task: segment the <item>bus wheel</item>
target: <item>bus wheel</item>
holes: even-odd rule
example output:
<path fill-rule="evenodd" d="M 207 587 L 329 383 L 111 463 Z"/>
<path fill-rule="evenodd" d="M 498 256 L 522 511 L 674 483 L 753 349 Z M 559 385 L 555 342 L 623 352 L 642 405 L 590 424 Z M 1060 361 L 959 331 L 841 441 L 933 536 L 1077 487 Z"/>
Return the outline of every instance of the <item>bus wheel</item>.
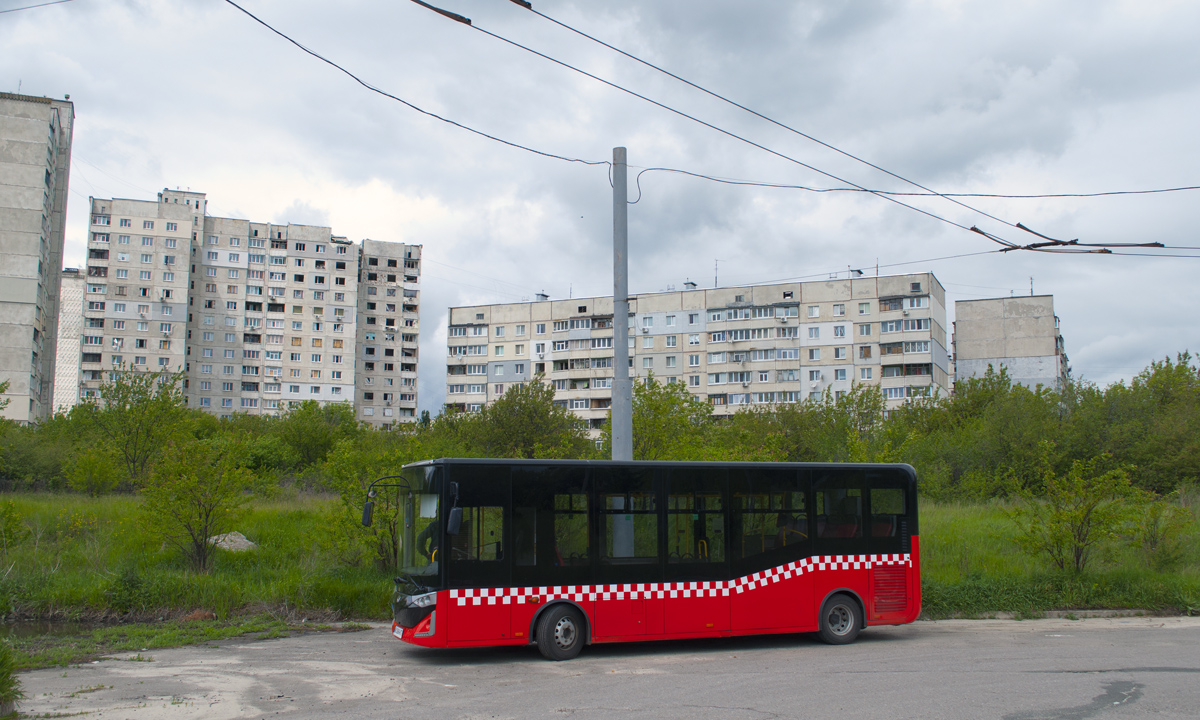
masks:
<path fill-rule="evenodd" d="M 539 619 L 536 632 L 536 640 L 539 651 L 547 659 L 557 661 L 572 659 L 580 653 L 584 644 L 583 631 L 583 621 L 578 612 L 570 605 L 563 603 L 548 608 Z"/>
<path fill-rule="evenodd" d="M 850 596 L 843 594 L 838 594 L 829 598 L 823 606 L 819 620 L 819 629 L 818 634 L 821 640 L 829 644 L 848 644 L 855 640 L 862 626 L 862 621 L 857 603 Z"/>

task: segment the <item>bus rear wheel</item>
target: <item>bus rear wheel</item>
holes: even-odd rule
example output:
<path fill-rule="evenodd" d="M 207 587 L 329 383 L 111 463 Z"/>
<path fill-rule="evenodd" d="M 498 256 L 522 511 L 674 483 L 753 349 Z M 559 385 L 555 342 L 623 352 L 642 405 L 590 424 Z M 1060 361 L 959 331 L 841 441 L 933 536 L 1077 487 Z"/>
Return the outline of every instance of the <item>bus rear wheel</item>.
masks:
<path fill-rule="evenodd" d="M 829 644 L 837 645 L 850 643 L 854 641 L 862 627 L 862 619 L 858 605 L 853 598 L 844 594 L 836 594 L 828 599 L 821 610 L 818 634 L 821 640 Z"/>
<path fill-rule="evenodd" d="M 584 629 L 583 620 L 578 611 L 566 603 L 553 606 L 546 610 L 538 620 L 536 635 L 536 643 L 541 654 L 549 660 L 560 661 L 574 658 L 581 652 L 584 642 L 583 633 Z"/>

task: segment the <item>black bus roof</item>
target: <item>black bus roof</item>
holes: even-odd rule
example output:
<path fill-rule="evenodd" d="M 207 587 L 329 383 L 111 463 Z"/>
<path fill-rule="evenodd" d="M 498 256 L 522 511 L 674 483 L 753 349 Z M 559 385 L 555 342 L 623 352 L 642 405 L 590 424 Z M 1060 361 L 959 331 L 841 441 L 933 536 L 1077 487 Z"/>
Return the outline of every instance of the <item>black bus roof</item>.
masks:
<path fill-rule="evenodd" d="M 664 468 L 694 466 L 713 468 L 741 469 L 758 468 L 797 468 L 897 469 L 905 471 L 915 479 L 916 471 L 911 465 L 904 463 L 836 463 L 802 462 L 734 461 L 638 461 L 542 459 L 484 458 L 436 458 L 404 464 L 404 469 L 436 465 L 493 465 L 600 467 L 647 467 Z"/>

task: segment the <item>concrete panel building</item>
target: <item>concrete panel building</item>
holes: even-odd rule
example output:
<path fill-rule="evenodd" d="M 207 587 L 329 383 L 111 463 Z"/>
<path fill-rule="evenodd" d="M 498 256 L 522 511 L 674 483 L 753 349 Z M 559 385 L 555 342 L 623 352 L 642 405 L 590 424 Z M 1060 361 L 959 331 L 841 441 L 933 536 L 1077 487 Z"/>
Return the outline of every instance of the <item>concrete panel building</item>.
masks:
<path fill-rule="evenodd" d="M 37 422 L 51 416 L 55 370 L 60 280 L 74 115 L 72 102 L 0 92 L 0 210 L 0 305 L 0 380 L 9 382 L 3 416 L 21 422 Z"/>
<path fill-rule="evenodd" d="M 83 303 L 86 282 L 85 273 L 75 267 L 62 270 L 60 292 L 58 334 L 56 345 L 55 381 L 52 400 L 54 413 L 67 413 L 80 401 L 80 359 L 83 324 Z"/>
<path fill-rule="evenodd" d="M 403 358 L 407 346 L 413 362 L 373 365 L 364 384 L 388 388 L 382 425 L 415 420 L 419 246 L 369 241 L 369 253 L 323 226 L 281 225 L 207 216 L 204 193 L 164 190 L 156 201 L 93 199 L 80 360 L 82 396 L 96 395 L 107 371 L 116 366 L 184 373 L 187 403 L 218 415 L 276 413 L 301 400 L 355 403 L 358 326 L 378 321 L 381 332 L 370 339 L 380 356 Z M 382 301 L 360 320 L 359 288 Z M 365 272 L 359 264 L 374 259 L 391 273 Z M 392 396 L 394 389 L 406 388 L 404 400 Z"/>
<path fill-rule="evenodd" d="M 629 333 L 632 376 L 683 384 L 714 406 L 716 414 L 731 414 L 746 405 L 794 402 L 819 397 L 827 390 L 839 396 L 858 382 L 880 386 L 891 408 L 910 398 L 948 390 L 944 289 L 931 273 L 906 275 L 700 290 L 691 284 L 683 291 L 639 295 L 630 299 Z M 447 404 L 455 409 L 474 410 L 499 397 L 507 389 L 542 373 L 556 390 L 556 400 L 599 429 L 611 407 L 613 322 L 612 297 L 449 308 Z"/>
<path fill-rule="evenodd" d="M 363 239 L 360 247 L 355 369 L 357 381 L 356 412 L 360 421 L 385 430 L 399 423 L 416 421 L 420 291 L 419 287 L 421 247 Z"/>
<path fill-rule="evenodd" d="M 1039 386 L 1060 390 L 1067 380 L 1069 367 L 1059 321 L 1054 311 L 1052 295 L 1044 295 L 961 301 L 956 301 L 953 343 L 956 379 L 983 376 L 990 365 L 998 371 L 1004 366 L 1012 380 L 1033 389 Z"/>

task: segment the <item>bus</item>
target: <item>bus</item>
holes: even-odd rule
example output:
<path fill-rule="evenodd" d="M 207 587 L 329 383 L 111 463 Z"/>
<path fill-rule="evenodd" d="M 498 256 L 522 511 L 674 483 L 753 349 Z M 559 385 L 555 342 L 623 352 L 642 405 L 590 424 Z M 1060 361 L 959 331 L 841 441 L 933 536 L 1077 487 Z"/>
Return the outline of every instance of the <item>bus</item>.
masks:
<path fill-rule="evenodd" d="M 396 638 L 419 646 L 447 648 L 533 644 L 549 660 L 571 659 L 590 643 L 812 632 L 829 644 L 851 643 L 866 626 L 912 623 L 921 611 L 916 472 L 906 464 L 856 464 L 439 459 L 406 464 L 399 474 L 373 482 L 363 512 L 363 525 L 371 526 L 376 504 L 386 499 L 400 570 L 395 580 L 392 632 Z"/>

